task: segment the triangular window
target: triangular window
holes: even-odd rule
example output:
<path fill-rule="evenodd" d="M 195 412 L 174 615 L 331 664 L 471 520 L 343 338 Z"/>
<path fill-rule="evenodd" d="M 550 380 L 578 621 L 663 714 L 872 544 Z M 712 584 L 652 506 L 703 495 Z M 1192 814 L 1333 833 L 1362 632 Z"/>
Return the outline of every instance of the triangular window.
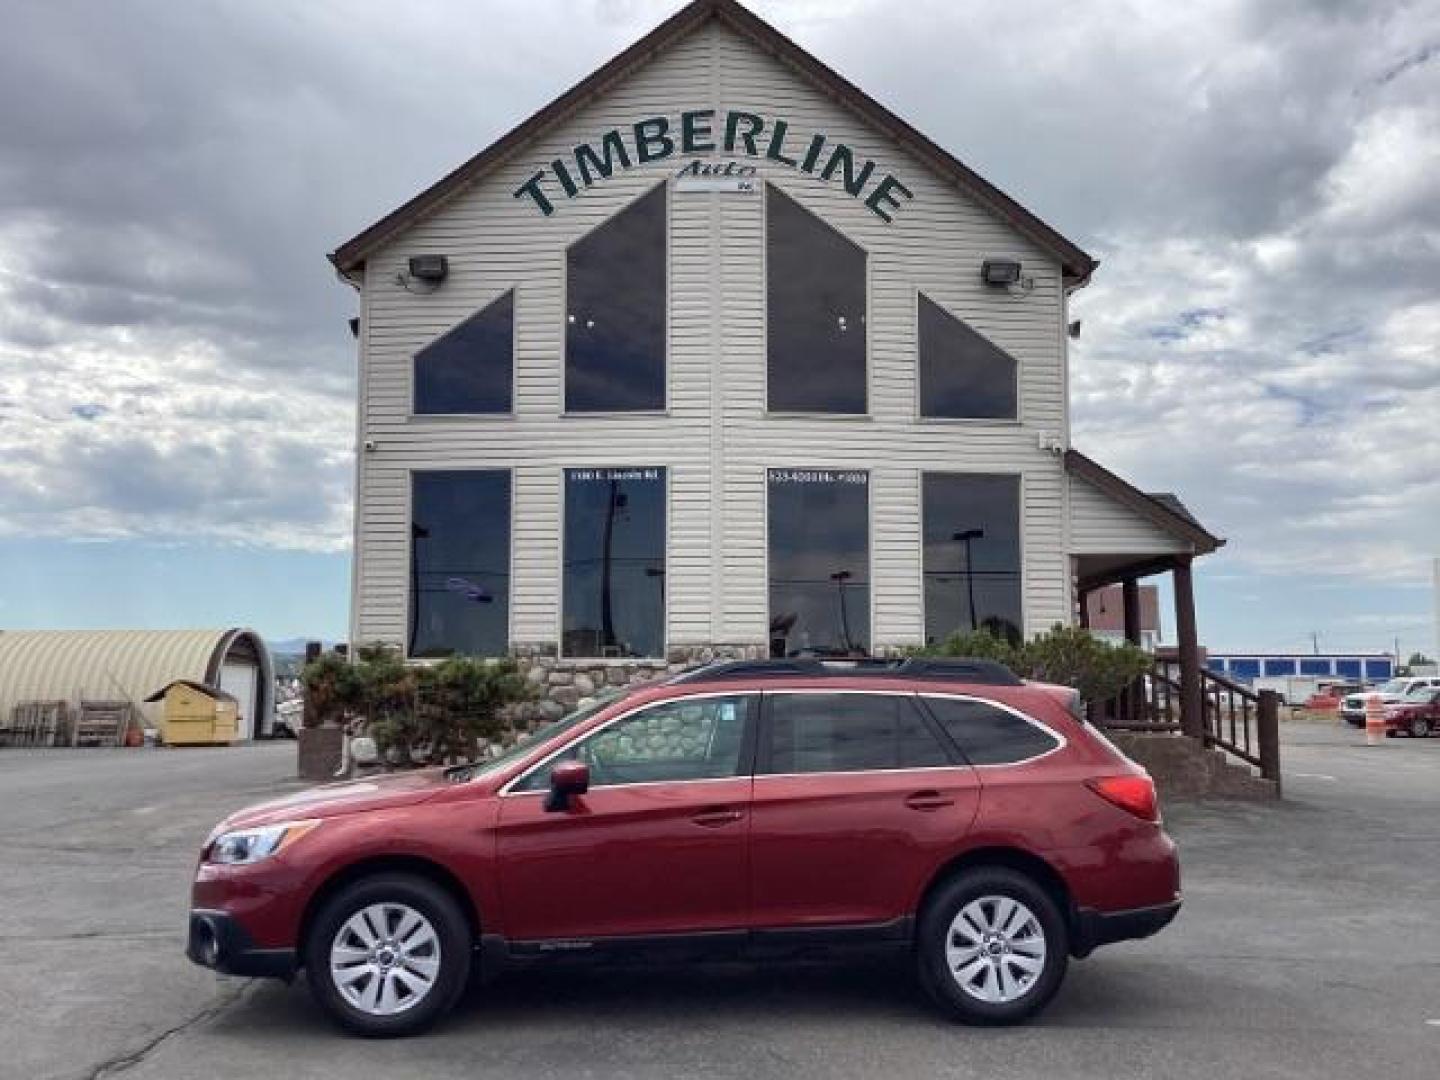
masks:
<path fill-rule="evenodd" d="M 920 391 L 921 416 L 927 417 L 991 419 L 1017 419 L 1017 363 L 1014 357 L 924 295 L 919 294 L 919 329 Z"/>
<path fill-rule="evenodd" d="M 660 411 L 666 407 L 666 186 L 661 183 L 572 245 L 567 253 L 565 408 L 567 412 Z"/>
<path fill-rule="evenodd" d="M 514 293 L 512 289 L 419 351 L 414 361 L 414 410 L 416 414 L 468 414 L 509 413 L 512 407 L 514 317 Z"/>
<path fill-rule="evenodd" d="M 867 291 L 865 251 L 827 223 L 773 186 L 767 185 L 767 267 L 768 409 L 773 412 L 811 412 L 861 415 L 867 412 L 866 340 Z"/>

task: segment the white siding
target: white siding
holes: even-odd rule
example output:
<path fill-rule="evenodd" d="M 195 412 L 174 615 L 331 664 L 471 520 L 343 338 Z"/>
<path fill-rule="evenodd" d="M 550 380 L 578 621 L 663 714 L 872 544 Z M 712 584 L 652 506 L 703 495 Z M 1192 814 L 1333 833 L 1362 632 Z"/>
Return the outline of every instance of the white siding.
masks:
<path fill-rule="evenodd" d="M 918 477 L 923 470 L 1023 474 L 1026 626 L 1032 633 L 1069 616 L 1061 461 L 1037 448 L 1037 434 L 1065 430 L 1063 308 L 1058 264 L 1033 245 L 774 59 L 714 22 L 679 43 L 370 258 L 365 280 L 360 436 L 377 446 L 361 458 L 355 604 L 357 639 L 402 641 L 406 615 L 408 473 L 414 469 L 490 467 L 515 469 L 511 638 L 516 643 L 555 642 L 559 625 L 561 468 L 576 465 L 663 465 L 669 469 L 668 643 L 763 643 L 767 637 L 765 468 L 779 466 L 853 467 L 871 470 L 874 638 L 877 644 L 900 645 L 922 640 Z M 764 198 L 734 194 L 670 193 L 669 410 L 663 415 L 565 417 L 563 411 L 565 247 L 684 164 L 678 156 L 615 174 L 544 216 L 511 193 L 544 164 L 607 130 L 649 116 L 703 107 L 745 109 L 788 120 L 797 136 L 820 130 L 897 175 L 916 194 L 888 226 L 840 187 L 773 162 L 756 161 L 763 175 L 867 250 L 870 270 L 870 417 L 801 419 L 766 416 Z M 514 417 L 437 419 L 410 417 L 411 357 L 418 348 L 507 288 L 517 289 Z M 1020 365 L 1021 417 L 1018 423 L 916 421 L 915 307 L 920 289 L 1016 355 Z M 451 278 L 434 296 L 413 296 L 394 282 L 408 255 L 423 250 L 449 254 Z M 1037 283 L 1023 298 L 984 288 L 977 276 L 981 260 L 996 255 L 1018 256 Z"/>
<path fill-rule="evenodd" d="M 1082 478 L 1070 477 L 1071 548 L 1072 554 L 1165 554 L 1187 552 L 1193 550 L 1187 542 L 1163 530 L 1128 506 L 1116 501 Z"/>

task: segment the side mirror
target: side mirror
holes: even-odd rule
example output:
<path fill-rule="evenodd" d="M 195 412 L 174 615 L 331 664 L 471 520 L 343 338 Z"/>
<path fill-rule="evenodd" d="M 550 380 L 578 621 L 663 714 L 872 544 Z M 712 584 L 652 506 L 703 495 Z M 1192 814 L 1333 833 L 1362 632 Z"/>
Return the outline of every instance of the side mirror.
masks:
<path fill-rule="evenodd" d="M 588 764 L 573 759 L 559 763 L 552 768 L 550 778 L 550 789 L 544 807 L 547 812 L 564 812 L 569 809 L 571 797 L 583 794 L 588 790 L 590 782 L 590 772 Z"/>

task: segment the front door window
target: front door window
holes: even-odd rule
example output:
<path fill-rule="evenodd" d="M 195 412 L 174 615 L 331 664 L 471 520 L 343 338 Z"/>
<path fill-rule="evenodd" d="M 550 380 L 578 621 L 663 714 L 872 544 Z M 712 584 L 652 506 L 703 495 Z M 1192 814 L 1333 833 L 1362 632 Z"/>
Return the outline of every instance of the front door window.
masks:
<path fill-rule="evenodd" d="M 744 697 L 677 699 L 631 715 L 580 741 L 515 785 L 516 792 L 548 789 L 550 769 L 561 761 L 578 760 L 589 765 L 592 788 L 623 784 L 708 780 L 736 776 L 749 768 L 742 759 L 748 704 Z"/>

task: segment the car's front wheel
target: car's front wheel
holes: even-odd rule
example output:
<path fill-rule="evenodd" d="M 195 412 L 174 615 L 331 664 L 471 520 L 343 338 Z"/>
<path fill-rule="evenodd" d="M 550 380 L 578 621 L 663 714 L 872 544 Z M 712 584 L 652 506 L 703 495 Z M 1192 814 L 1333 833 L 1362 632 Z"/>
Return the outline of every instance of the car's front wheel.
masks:
<path fill-rule="evenodd" d="M 312 923 L 304 948 L 307 978 L 319 1003 L 343 1028 L 363 1035 L 398 1036 L 418 1033 L 433 1024 L 451 1007 L 467 983 L 473 937 L 466 917 L 447 891 L 424 878 L 387 874 L 361 879 L 343 888 L 325 904 Z"/>
<path fill-rule="evenodd" d="M 1412 737 L 1419 738 L 1424 738 L 1429 736 L 1431 732 L 1431 721 L 1427 718 L 1422 716 L 1412 718 L 1409 725 L 1409 733 Z"/>
<path fill-rule="evenodd" d="M 917 960 L 922 982 L 938 1004 L 958 1020 L 975 1024 L 1011 1024 L 1026 1020 L 1043 1008 L 1059 987 L 1068 965 L 1069 942 L 1064 919 L 1053 898 L 1031 878 L 1007 867 L 976 867 L 961 873 L 940 886 L 922 913 L 917 936 Z"/>

